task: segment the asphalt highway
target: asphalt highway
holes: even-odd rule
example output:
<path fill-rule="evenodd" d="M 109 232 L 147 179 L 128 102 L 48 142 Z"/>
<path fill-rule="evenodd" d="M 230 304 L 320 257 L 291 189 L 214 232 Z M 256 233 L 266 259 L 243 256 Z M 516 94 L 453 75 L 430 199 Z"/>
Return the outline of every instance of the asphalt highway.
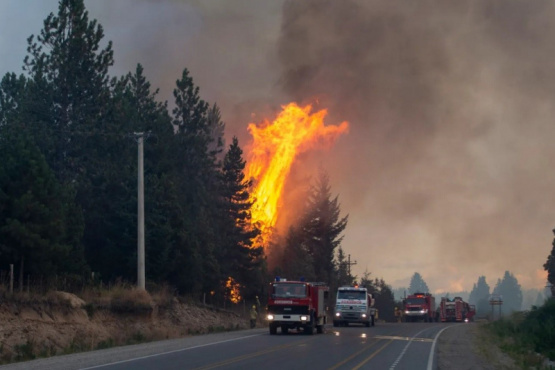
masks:
<path fill-rule="evenodd" d="M 4 366 L 0 366 L 0 370 L 17 369 L 61 369 L 137 370 L 156 369 L 166 370 L 175 369 L 262 369 L 266 370 L 279 369 L 348 369 L 431 370 L 437 368 L 436 353 L 435 349 L 438 338 L 442 331 L 453 325 L 466 325 L 464 324 L 418 323 L 378 323 L 374 328 L 352 325 L 348 327 L 338 327 L 326 326 L 325 333 L 308 335 L 301 332 L 291 331 L 287 334 L 270 335 L 267 328 L 261 328 L 234 332 L 205 335 L 109 349 L 37 360 Z"/>

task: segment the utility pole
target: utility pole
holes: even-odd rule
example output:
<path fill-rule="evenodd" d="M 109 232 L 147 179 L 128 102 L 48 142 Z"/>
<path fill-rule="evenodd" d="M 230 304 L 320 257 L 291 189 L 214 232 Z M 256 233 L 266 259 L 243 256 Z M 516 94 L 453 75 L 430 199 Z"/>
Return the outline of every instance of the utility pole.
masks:
<path fill-rule="evenodd" d="M 145 290 L 145 240 L 144 217 L 144 164 L 143 153 L 144 135 L 143 131 L 138 133 L 134 133 L 134 135 L 138 144 L 138 214 L 138 253 L 137 276 L 137 288 Z"/>
<path fill-rule="evenodd" d="M 351 265 L 356 265 L 357 263 L 356 259 L 355 261 L 351 262 L 350 255 L 349 253 L 348 255 L 348 259 L 346 265 L 347 263 L 348 269 L 348 274 L 350 278 L 351 274 Z"/>

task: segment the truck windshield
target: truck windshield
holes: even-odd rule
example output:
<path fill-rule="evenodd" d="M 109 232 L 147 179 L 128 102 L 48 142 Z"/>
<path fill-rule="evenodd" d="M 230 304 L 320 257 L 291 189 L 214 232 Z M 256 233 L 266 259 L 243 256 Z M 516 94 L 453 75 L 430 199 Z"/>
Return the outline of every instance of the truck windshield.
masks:
<path fill-rule="evenodd" d="M 409 305 L 421 305 L 425 304 L 425 299 L 423 298 L 407 298 L 406 300 L 406 304 Z"/>
<path fill-rule="evenodd" d="M 274 297 L 289 298 L 301 298 L 306 297 L 306 284 L 295 284 L 281 283 L 279 284 L 274 284 Z"/>
<path fill-rule="evenodd" d="M 347 290 L 341 290 L 339 291 L 338 292 L 337 299 L 348 299 L 361 300 L 365 300 L 366 298 L 366 292 L 364 291 L 357 291 L 351 290 L 353 291 Z"/>

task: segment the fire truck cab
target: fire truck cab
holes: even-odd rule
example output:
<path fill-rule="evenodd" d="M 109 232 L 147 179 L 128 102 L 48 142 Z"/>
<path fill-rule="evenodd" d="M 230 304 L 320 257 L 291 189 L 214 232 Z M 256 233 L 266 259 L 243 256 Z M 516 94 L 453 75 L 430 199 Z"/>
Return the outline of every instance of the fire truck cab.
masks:
<path fill-rule="evenodd" d="M 422 321 L 427 322 L 437 321 L 435 299 L 430 293 L 415 293 L 406 297 L 403 302 L 404 304 L 404 316 L 406 322 Z"/>
<path fill-rule="evenodd" d="M 307 334 L 312 334 L 315 327 L 318 333 L 323 333 L 325 324 L 327 321 L 326 312 L 329 293 L 329 287 L 323 283 L 299 281 L 288 281 L 284 279 L 277 278 L 270 286 L 267 313 L 267 318 L 269 325 L 270 334 L 276 334 L 279 327 L 282 334 L 287 334 L 289 329 L 294 329 L 301 330 Z"/>
<path fill-rule="evenodd" d="M 375 325 L 375 318 L 376 310 L 373 306 L 375 301 L 373 297 L 366 288 L 356 286 L 352 287 L 348 286 L 346 287 L 339 287 L 337 293 L 335 309 L 333 321 L 333 326 L 336 327 L 342 325 L 347 326 L 351 323 L 359 323 L 368 327 Z"/>

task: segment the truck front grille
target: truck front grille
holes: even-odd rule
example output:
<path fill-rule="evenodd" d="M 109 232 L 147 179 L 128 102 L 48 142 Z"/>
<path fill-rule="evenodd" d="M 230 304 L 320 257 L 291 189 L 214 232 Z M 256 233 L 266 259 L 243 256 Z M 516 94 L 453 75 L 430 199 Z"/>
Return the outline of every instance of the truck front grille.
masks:
<path fill-rule="evenodd" d="M 286 315 L 293 314 L 299 315 L 302 314 L 308 314 L 308 306 L 296 306 L 276 305 L 270 305 L 272 306 L 268 306 L 268 311 L 269 313 Z"/>

